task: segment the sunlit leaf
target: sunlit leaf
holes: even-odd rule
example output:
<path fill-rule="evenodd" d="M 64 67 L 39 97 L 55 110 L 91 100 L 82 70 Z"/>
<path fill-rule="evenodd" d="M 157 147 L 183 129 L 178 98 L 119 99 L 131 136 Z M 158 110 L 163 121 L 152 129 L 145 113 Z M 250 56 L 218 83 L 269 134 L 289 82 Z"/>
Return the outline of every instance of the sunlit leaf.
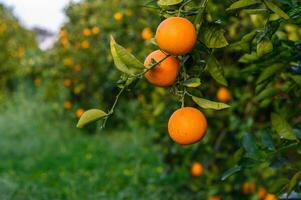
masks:
<path fill-rule="evenodd" d="M 87 111 L 83 113 L 83 114 L 80 118 L 77 124 L 77 128 L 81 128 L 90 123 L 100 119 L 103 118 L 108 115 L 108 114 L 101 110 L 97 109 L 91 109 Z"/>
<path fill-rule="evenodd" d="M 295 136 L 292 128 L 288 123 L 281 115 L 274 113 L 272 113 L 271 116 L 271 121 L 273 130 L 275 130 L 277 132 L 281 139 L 294 140 L 296 140 L 296 136 Z"/>
<path fill-rule="evenodd" d="M 210 56 L 208 60 L 207 59 L 206 69 L 215 80 L 219 83 L 225 86 L 229 85 L 228 84 L 227 81 L 224 77 L 223 73 L 223 69 L 218 62 L 214 56 Z"/>
<path fill-rule="evenodd" d="M 192 97 L 193 101 L 201 107 L 206 109 L 210 109 L 219 110 L 225 109 L 230 107 L 229 105 L 224 103 L 211 101 L 206 99 L 201 98 L 193 96 Z"/>
<path fill-rule="evenodd" d="M 239 0 L 237 1 L 232 4 L 231 5 L 230 7 L 225 10 L 228 11 L 242 8 L 256 4 L 261 3 L 259 0 Z"/>
<path fill-rule="evenodd" d="M 184 1 L 182 0 L 158 0 L 158 2 L 157 2 L 159 6 L 163 7 L 166 6 L 171 6 L 179 4 Z"/>
<path fill-rule="evenodd" d="M 192 79 L 185 80 L 183 84 L 184 86 L 189 87 L 199 87 L 201 84 L 201 82 L 199 78 L 190 78 Z"/>
<path fill-rule="evenodd" d="M 285 19 L 289 19 L 289 16 L 275 4 L 270 0 L 264 0 L 265 5 L 271 10 L 279 16 Z"/>

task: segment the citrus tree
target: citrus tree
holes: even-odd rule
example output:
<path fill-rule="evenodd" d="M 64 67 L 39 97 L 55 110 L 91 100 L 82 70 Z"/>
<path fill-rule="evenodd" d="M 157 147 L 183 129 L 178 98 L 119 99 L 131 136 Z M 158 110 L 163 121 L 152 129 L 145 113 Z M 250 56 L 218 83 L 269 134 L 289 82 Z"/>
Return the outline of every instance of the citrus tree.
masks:
<path fill-rule="evenodd" d="M 31 59 L 34 52 L 38 51 L 37 43 L 36 43 L 34 35 L 31 31 L 27 30 L 21 26 L 17 19 L 14 17 L 10 10 L 6 8 L 0 3 L 0 47 L 1 51 L 0 58 L 0 96 L 4 96 L 5 92 L 13 90 L 16 87 L 18 79 L 22 77 L 26 74 L 30 73 L 32 64 Z"/>
<path fill-rule="evenodd" d="M 116 68 L 122 73 L 118 84 L 119 90 L 110 110 L 91 109 L 82 114 L 77 126 L 82 127 L 91 122 L 102 119 L 103 127 L 109 118 L 114 114 L 121 95 L 128 92 L 138 81 L 145 78 L 153 87 L 164 87 L 165 91 L 160 93 L 161 101 L 165 102 L 162 109 L 158 108 L 161 104 L 154 104 L 153 109 L 161 110 L 159 116 L 155 117 L 157 131 L 162 133 L 156 139 L 164 153 L 164 158 L 170 166 L 168 170 L 173 172 L 175 180 L 184 186 L 183 192 L 194 191 L 193 197 L 216 199 L 232 199 L 233 195 L 238 198 L 267 199 L 276 199 L 282 194 L 289 196 L 293 190 L 299 191 L 300 169 L 300 89 L 301 83 L 300 42 L 301 2 L 293 0 L 284 1 L 276 0 L 242 0 L 230 2 L 226 1 L 161 0 L 147 2 L 145 6 L 158 12 L 156 36 L 151 40 L 155 50 L 146 57 L 144 64 L 119 43 L 111 36 L 110 47 Z M 184 170 L 190 171 L 191 175 L 199 178 L 188 179 Z M 113 34 L 118 41 L 121 36 Z M 176 110 L 172 115 L 170 109 Z M 172 140 L 168 139 L 166 131 Z"/>

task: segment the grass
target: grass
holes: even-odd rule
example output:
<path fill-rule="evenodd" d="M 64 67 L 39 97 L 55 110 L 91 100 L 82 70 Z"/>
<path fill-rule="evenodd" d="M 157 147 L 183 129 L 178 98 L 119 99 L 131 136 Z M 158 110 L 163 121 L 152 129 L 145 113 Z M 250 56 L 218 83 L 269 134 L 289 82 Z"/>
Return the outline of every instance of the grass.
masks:
<path fill-rule="evenodd" d="M 6 106 L 0 117 L 0 200 L 12 199 L 16 200 L 27 199 L 132 199 L 170 199 L 174 192 L 168 181 L 162 172 L 164 167 L 160 157 L 160 153 L 151 143 L 147 131 L 140 129 L 130 132 L 125 131 L 103 132 L 93 135 L 84 133 L 74 128 L 74 124 L 69 122 L 62 116 L 58 115 L 46 104 L 37 98 L 19 95 L 11 100 Z"/>

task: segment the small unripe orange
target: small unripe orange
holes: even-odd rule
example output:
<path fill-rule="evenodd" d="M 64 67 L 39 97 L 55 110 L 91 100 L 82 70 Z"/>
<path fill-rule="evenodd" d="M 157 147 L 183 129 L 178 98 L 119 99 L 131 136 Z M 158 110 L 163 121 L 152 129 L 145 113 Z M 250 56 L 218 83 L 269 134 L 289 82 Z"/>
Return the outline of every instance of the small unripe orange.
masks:
<path fill-rule="evenodd" d="M 84 49 L 86 49 L 90 48 L 90 44 L 89 41 L 85 40 L 81 43 L 81 47 Z"/>
<path fill-rule="evenodd" d="M 264 187 L 260 186 L 258 189 L 258 197 L 260 200 L 264 199 L 267 193 L 266 189 Z"/>
<path fill-rule="evenodd" d="M 142 38 L 146 41 L 150 40 L 153 36 L 153 34 L 150 28 L 148 27 L 146 28 L 144 28 L 141 34 Z"/>
<path fill-rule="evenodd" d="M 203 167 L 201 163 L 199 162 L 194 162 L 191 167 L 190 173 L 192 174 L 190 175 L 197 177 L 202 175 L 203 173 Z"/>
<path fill-rule="evenodd" d="M 276 197 L 277 196 L 269 193 L 265 196 L 264 200 L 278 200 L 278 198 Z"/>
<path fill-rule="evenodd" d="M 91 35 L 91 30 L 88 28 L 84 28 L 82 34 L 87 37 Z"/>
<path fill-rule="evenodd" d="M 63 82 L 64 86 L 66 87 L 70 87 L 72 82 L 70 79 L 65 79 Z"/>
<path fill-rule="evenodd" d="M 123 14 L 120 12 L 116 12 L 114 15 L 114 19 L 117 21 L 121 21 L 123 17 Z"/>
<path fill-rule="evenodd" d="M 64 108 L 69 110 L 70 109 L 72 108 L 72 103 L 70 101 L 66 101 L 65 103 L 64 101 Z"/>
<path fill-rule="evenodd" d="M 92 33 L 95 35 L 99 33 L 100 32 L 100 28 L 95 26 L 95 27 L 92 28 Z"/>

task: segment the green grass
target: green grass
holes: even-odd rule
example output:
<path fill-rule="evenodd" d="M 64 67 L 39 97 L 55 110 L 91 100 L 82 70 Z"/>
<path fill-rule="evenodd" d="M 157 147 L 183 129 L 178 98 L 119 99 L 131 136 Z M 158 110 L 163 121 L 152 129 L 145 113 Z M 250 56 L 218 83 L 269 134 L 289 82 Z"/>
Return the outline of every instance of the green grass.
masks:
<path fill-rule="evenodd" d="M 138 129 L 131 132 L 119 131 L 110 132 L 106 131 L 93 135 L 84 133 L 74 128 L 74 124 L 70 123 L 62 116 L 53 111 L 50 106 L 39 100 L 22 96 L 17 96 L 6 106 L 0 117 L 0 200 L 12 199 L 16 200 L 27 199 L 128 199 L 170 199 L 174 191 L 164 175 L 163 170 L 164 166 L 160 158 L 160 153 L 152 144 L 148 132 L 142 129 Z"/>

